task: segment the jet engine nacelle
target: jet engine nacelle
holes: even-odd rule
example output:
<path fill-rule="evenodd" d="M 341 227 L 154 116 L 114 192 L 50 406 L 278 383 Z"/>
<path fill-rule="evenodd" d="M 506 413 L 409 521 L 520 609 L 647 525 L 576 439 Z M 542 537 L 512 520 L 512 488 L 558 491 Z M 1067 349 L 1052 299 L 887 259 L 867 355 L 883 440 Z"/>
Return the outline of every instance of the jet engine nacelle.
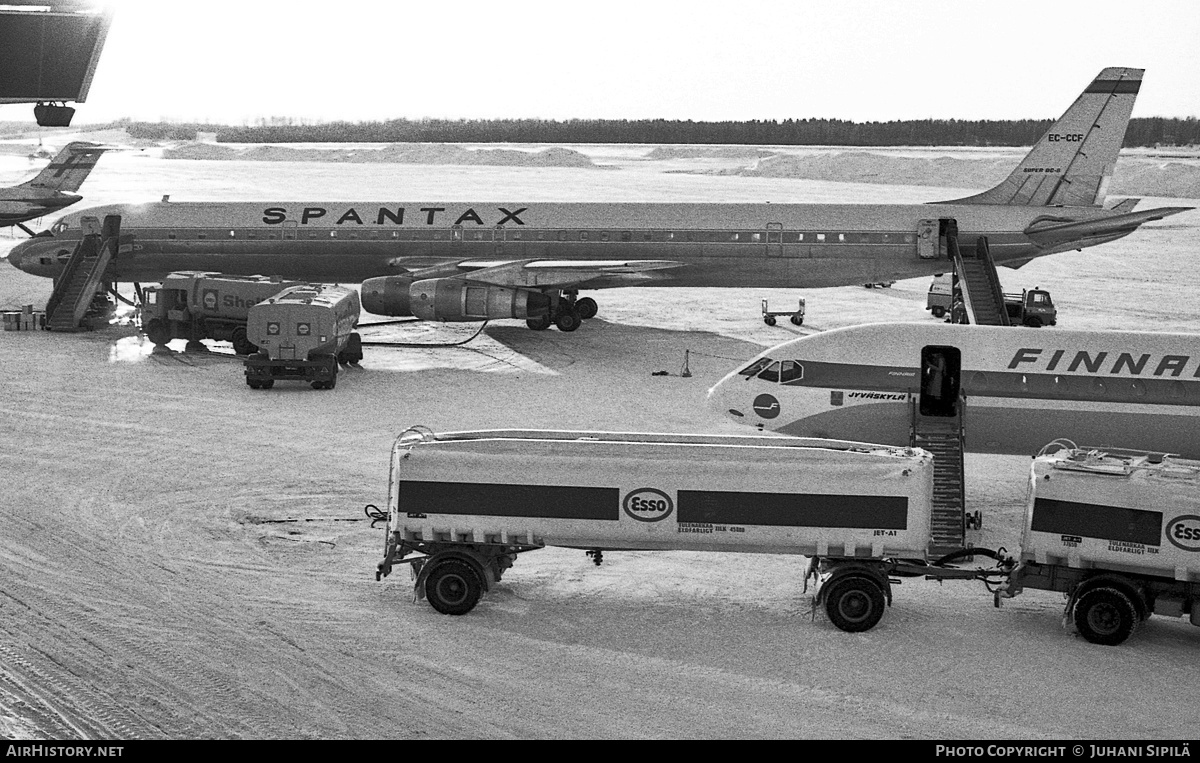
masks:
<path fill-rule="evenodd" d="M 455 278 L 439 278 L 419 281 L 412 284 L 409 292 L 411 313 L 422 320 L 455 321 L 474 321 L 502 318 L 526 318 L 537 317 L 547 314 L 550 308 L 550 298 L 543 293 L 499 286 L 467 283 Z"/>
<path fill-rule="evenodd" d="M 390 316 L 411 316 L 410 301 L 410 288 L 414 280 L 409 276 L 397 275 L 371 278 L 361 282 L 361 304 L 363 309 L 371 314 Z"/>

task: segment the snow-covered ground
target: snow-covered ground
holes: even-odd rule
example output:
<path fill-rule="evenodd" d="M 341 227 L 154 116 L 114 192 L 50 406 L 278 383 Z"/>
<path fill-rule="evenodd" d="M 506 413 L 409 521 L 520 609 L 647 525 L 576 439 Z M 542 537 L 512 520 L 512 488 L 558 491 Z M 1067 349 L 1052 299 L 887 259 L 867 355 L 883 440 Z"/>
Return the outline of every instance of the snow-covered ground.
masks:
<path fill-rule="evenodd" d="M 363 505 L 386 501 L 388 455 L 393 438 L 412 423 L 439 429 L 526 427 L 739 433 L 745 430 L 705 409 L 704 391 L 735 365 L 797 329 L 762 324 L 758 303 L 807 300 L 806 332 L 874 320 L 932 320 L 924 310 L 925 278 L 884 290 L 853 287 L 813 290 L 634 289 L 600 292 L 600 315 L 573 334 L 528 331 L 520 321 L 495 321 L 463 348 L 368 348 L 363 370 L 346 372 L 333 393 L 282 384 L 269 393 L 250 391 L 229 355 L 157 358 L 130 327 L 77 335 L 0 333 L 0 738 L 560 738 L 564 737 L 1023 738 L 1194 738 L 1200 629 L 1155 617 L 1121 648 L 1092 646 L 1061 626 L 1062 597 L 1034 590 L 996 609 L 982 584 L 905 579 L 883 621 L 869 633 L 847 635 L 811 611 L 800 557 L 672 552 L 607 553 L 600 568 L 578 551 L 547 549 L 525 555 L 472 614 L 452 619 L 413 602 L 407 574 L 374 581 L 384 534 L 363 515 Z M 83 189 L 85 205 L 140 199 L 392 198 L 669 201 L 923 201 L 954 197 L 946 188 L 695 174 L 747 160 L 705 156 L 646 162 L 644 152 L 577 147 L 602 168 L 456 166 L 169 160 L 136 152 L 106 155 Z M 1200 212 L 1187 212 L 1100 247 L 1049 257 L 1001 275 L 1006 287 L 1049 287 L 1064 327 L 1194 331 L 1200 326 Z M 1017 546 L 1029 459 L 971 455 L 967 458 L 969 507 L 984 512 L 983 546 Z M 44 303 L 50 284 L 0 263 L 0 308 Z M 475 326 L 391 329 L 409 342 L 470 336 Z M 0 185 L 33 173 L 3 163 Z M 0 256 L 19 240 L 0 232 Z M 1182 203 L 1150 197 L 1140 207 Z M 687 350 L 692 377 L 678 375 Z"/>

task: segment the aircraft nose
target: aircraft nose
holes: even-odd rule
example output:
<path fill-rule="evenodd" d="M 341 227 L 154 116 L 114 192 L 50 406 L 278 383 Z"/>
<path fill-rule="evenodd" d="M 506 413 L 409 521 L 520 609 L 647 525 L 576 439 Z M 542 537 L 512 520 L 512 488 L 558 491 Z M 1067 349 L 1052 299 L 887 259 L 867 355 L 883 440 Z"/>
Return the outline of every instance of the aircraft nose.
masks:
<path fill-rule="evenodd" d="M 40 261 L 38 253 L 38 247 L 42 242 L 30 240 L 17 244 L 7 255 L 8 262 L 18 270 L 35 275 L 45 275 L 39 270 Z"/>
<path fill-rule="evenodd" d="M 707 406 L 713 413 L 722 417 L 731 417 L 738 420 L 745 421 L 745 413 L 737 403 L 735 395 L 731 394 L 730 381 L 727 377 L 709 389 L 707 395 Z"/>

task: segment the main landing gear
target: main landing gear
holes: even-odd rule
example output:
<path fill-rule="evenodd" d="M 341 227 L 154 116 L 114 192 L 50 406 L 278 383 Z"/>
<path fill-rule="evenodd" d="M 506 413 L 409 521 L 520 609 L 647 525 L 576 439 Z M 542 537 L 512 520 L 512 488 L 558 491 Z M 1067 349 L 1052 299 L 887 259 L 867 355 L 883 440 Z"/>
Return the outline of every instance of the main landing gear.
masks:
<path fill-rule="evenodd" d="M 533 318 L 527 319 L 527 326 L 534 330 L 546 330 L 553 324 L 562 332 L 572 332 L 579 328 L 583 321 L 594 317 L 598 311 L 598 306 L 595 300 L 589 297 L 577 298 L 577 292 L 564 292 L 552 297 L 551 309 L 547 314 Z"/>

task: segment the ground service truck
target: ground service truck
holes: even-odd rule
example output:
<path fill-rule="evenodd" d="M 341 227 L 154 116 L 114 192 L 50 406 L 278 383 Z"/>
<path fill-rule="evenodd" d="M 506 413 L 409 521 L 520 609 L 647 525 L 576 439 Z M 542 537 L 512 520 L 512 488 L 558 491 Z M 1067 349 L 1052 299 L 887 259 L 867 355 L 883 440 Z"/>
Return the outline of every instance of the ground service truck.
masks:
<path fill-rule="evenodd" d="M 250 307 L 299 282 L 258 275 L 247 276 L 197 271 L 180 271 L 169 274 L 158 287 L 150 287 L 143 291 L 141 320 L 145 335 L 156 345 L 164 345 L 177 337 L 193 341 L 212 339 L 231 342 L 237 355 L 247 355 L 256 351 L 257 347 L 247 339 L 246 324 Z"/>
<path fill-rule="evenodd" d="M 1019 563 L 999 590 L 997 601 L 1020 594 L 1025 588 L 1061 591 L 1068 597 L 1066 614 L 1083 637 L 1095 643 L 1113 645 L 1124 642 L 1150 614 L 1172 617 L 1187 616 L 1193 625 L 1200 625 L 1200 461 L 1146 452 L 1065 448 L 1034 460 Z"/>
<path fill-rule="evenodd" d="M 397 564 L 413 564 L 417 594 L 442 613 L 459 615 L 470 611 L 519 554 L 549 545 L 583 549 L 599 560 L 607 550 L 693 550 L 795 554 L 825 559 L 828 569 L 818 593 L 834 623 L 846 630 L 867 630 L 879 620 L 891 598 L 890 576 L 883 565 L 868 562 L 884 559 L 925 559 L 930 535 L 933 459 L 925 450 L 789 437 L 510 430 L 435 433 L 417 426 L 398 437 L 392 451 L 386 548 L 376 576 L 387 576 Z"/>
<path fill-rule="evenodd" d="M 357 364 L 362 358 L 361 340 L 355 330 L 360 316 L 359 293 L 354 289 L 340 286 L 311 284 L 290 287 L 249 309 L 247 329 L 249 340 L 259 347 L 259 351 L 247 357 L 244 364 L 246 382 L 253 389 L 271 389 L 277 380 L 290 379 L 310 382 L 313 389 L 334 389 L 340 365 Z"/>

